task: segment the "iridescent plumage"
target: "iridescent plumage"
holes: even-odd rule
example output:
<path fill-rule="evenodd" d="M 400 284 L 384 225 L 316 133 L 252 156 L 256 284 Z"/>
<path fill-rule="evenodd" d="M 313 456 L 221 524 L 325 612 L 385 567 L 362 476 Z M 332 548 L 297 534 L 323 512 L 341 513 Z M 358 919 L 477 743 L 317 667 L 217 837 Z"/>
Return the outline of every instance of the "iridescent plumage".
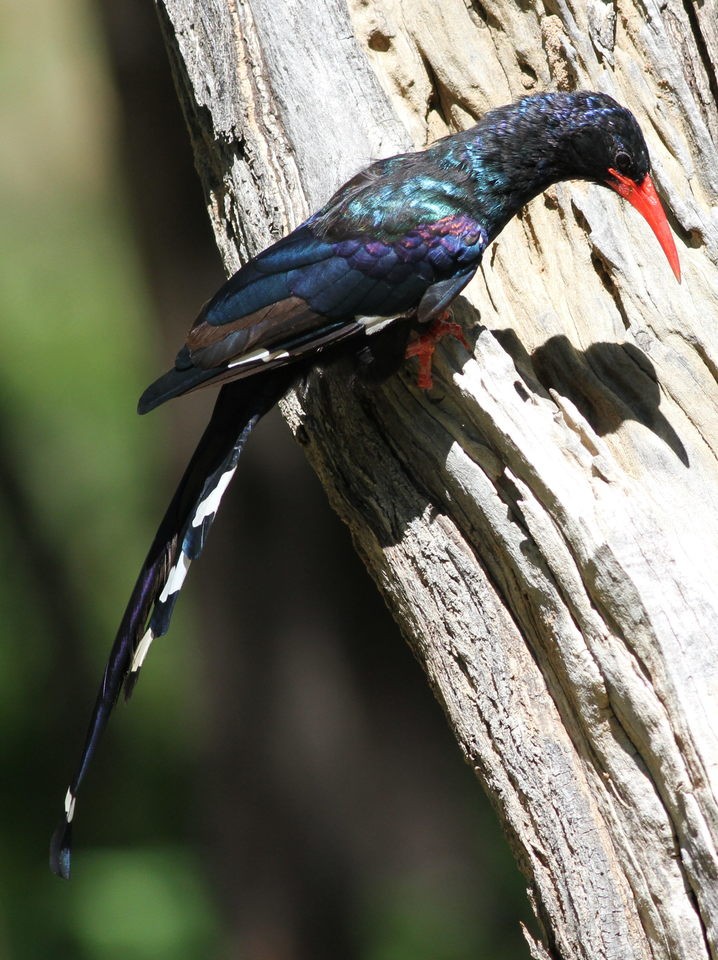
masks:
<path fill-rule="evenodd" d="M 248 436 L 261 417 L 328 348 L 358 352 L 397 316 L 410 317 L 420 329 L 442 315 L 475 273 L 488 244 L 523 205 L 551 184 L 566 179 L 587 179 L 613 188 L 641 211 L 656 232 L 678 277 L 677 256 L 650 180 L 648 151 L 635 118 L 609 97 L 594 93 L 554 93 L 530 97 L 488 113 L 475 127 L 441 140 L 426 150 L 378 161 L 344 185 L 318 213 L 241 268 L 203 308 L 172 368 L 144 392 L 138 408 L 144 413 L 168 399 L 207 384 L 224 382 L 212 418 L 168 508 L 142 568 L 115 639 L 92 716 L 81 761 L 67 794 L 63 816 L 51 843 L 51 869 L 66 878 L 70 871 L 70 836 L 77 792 L 122 686 L 130 693 L 153 640 L 167 631 L 175 602 L 190 564 L 199 554 Z"/>

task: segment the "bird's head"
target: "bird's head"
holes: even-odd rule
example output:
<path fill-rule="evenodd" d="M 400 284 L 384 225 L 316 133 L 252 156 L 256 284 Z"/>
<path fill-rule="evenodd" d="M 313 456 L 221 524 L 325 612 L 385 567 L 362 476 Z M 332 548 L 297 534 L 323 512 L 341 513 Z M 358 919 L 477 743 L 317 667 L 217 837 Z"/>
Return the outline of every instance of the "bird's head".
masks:
<path fill-rule="evenodd" d="M 587 180 L 609 187 L 630 203 L 646 220 L 656 235 L 676 277 L 680 282 L 680 267 L 672 234 L 651 178 L 649 154 L 642 132 L 633 114 L 607 95 L 592 91 L 544 93 L 525 97 L 514 103 L 489 112 L 474 129 L 466 132 L 462 155 L 469 170 L 473 170 L 480 202 L 489 215 L 490 236 L 494 237 L 522 206 L 550 185 L 565 180 Z"/>
<path fill-rule="evenodd" d="M 605 94 L 579 92 L 572 94 L 554 94 L 550 96 L 555 108 L 553 123 L 555 138 L 559 149 L 558 160 L 565 177 L 591 180 L 600 183 L 605 183 L 611 169 L 615 170 L 637 182 L 641 182 L 650 169 L 649 154 L 642 132 L 632 113 Z"/>
<path fill-rule="evenodd" d="M 567 111 L 562 125 L 561 164 L 564 177 L 572 179 L 586 179 L 611 188 L 630 203 L 646 220 L 654 232 L 679 283 L 681 277 L 678 257 L 670 227 L 651 178 L 649 154 L 642 132 L 633 114 L 607 95 L 592 93 L 570 94 L 572 109 Z"/>

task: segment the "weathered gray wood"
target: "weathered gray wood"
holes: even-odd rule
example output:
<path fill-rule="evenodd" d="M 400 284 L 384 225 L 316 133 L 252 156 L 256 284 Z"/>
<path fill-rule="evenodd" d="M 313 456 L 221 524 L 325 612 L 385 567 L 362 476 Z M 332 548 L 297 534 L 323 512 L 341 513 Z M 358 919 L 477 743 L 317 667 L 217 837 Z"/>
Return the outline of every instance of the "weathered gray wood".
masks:
<path fill-rule="evenodd" d="M 459 312 L 473 330 L 473 357 L 456 343 L 442 350 L 431 395 L 416 391 L 408 368 L 379 389 L 357 386 L 344 374 L 317 376 L 284 409 L 446 710 L 458 743 L 494 801 L 527 878 L 544 943 L 529 941 L 535 958 L 718 958 L 718 600 L 718 349 L 716 31 L 711 2 L 563 0 L 519 4 L 504 0 L 288 0 L 160 0 L 159 7 L 221 251 L 228 267 L 298 221 L 367 161 L 467 125 L 483 110 L 534 89 L 575 85 L 608 91 L 635 111 L 650 143 L 656 180 L 674 215 L 685 279 L 678 287 L 645 224 L 611 193 L 589 185 L 562 185 L 532 203 L 495 244 Z"/>

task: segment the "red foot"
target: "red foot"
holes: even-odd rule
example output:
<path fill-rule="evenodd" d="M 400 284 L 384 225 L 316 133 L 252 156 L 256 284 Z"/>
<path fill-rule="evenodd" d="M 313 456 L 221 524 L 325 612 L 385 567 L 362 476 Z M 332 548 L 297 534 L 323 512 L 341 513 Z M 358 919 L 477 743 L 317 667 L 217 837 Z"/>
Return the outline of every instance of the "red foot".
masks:
<path fill-rule="evenodd" d="M 447 318 L 452 314 L 447 310 L 432 322 L 427 332 L 416 338 L 406 349 L 405 358 L 417 357 L 419 361 L 419 369 L 417 379 L 417 387 L 427 390 L 432 388 L 433 384 L 431 369 L 433 356 L 437 345 L 445 336 L 451 336 L 456 339 L 469 351 L 469 347 L 459 323 L 449 322 Z"/>

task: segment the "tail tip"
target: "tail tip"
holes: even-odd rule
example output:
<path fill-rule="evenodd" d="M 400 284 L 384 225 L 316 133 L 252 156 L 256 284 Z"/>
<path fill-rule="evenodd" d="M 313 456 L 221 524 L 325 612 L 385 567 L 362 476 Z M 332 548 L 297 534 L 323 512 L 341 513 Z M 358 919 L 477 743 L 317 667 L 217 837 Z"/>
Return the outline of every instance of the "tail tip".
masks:
<path fill-rule="evenodd" d="M 71 871 L 71 843 L 72 825 L 64 815 L 53 835 L 51 840 L 49 861 L 51 871 L 57 876 L 65 880 L 69 880 Z"/>
<path fill-rule="evenodd" d="M 49 861 L 52 872 L 59 877 L 67 881 L 70 877 L 72 829 L 72 821 L 75 809 L 76 796 L 71 785 L 66 792 L 63 816 L 51 839 Z"/>

